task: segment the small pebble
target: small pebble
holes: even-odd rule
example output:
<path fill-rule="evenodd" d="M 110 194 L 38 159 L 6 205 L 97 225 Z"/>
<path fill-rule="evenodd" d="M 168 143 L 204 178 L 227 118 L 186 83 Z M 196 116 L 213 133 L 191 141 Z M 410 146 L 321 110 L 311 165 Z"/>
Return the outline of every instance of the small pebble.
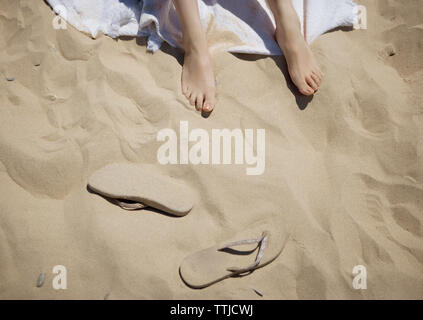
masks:
<path fill-rule="evenodd" d="M 10 82 L 15 80 L 15 78 L 13 77 L 8 77 L 6 78 L 8 82 L 9 80 Z"/>
<path fill-rule="evenodd" d="M 389 54 L 387 55 L 391 57 L 396 55 L 396 50 L 394 46 L 392 45 L 388 45 L 386 48 L 386 53 Z"/>
<path fill-rule="evenodd" d="M 44 273 L 42 273 L 38 276 L 36 285 L 38 288 L 42 287 L 45 281 L 46 274 Z"/>
<path fill-rule="evenodd" d="M 257 290 L 253 288 L 253 291 L 258 295 L 261 297 L 263 297 L 263 294 L 261 293 Z"/>

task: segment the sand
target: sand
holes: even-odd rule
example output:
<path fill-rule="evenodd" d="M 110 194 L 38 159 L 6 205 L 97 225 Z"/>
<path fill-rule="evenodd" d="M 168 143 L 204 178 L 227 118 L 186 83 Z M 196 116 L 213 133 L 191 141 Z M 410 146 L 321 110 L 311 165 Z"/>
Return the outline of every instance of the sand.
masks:
<path fill-rule="evenodd" d="M 213 53 L 218 84 L 218 106 L 210 118 L 203 118 L 188 105 L 180 92 L 181 53 L 167 46 L 153 55 L 146 53 L 144 40 L 124 39 L 114 40 L 104 36 L 94 40 L 70 27 L 66 30 L 52 29 L 53 11 L 41 0 L 1 0 L 0 15 L 0 299 L 177 299 L 348 299 L 423 298 L 423 78 L 422 60 L 423 8 L 419 0 L 357 1 L 368 8 L 368 30 L 330 32 L 319 39 L 312 46 L 325 74 L 324 85 L 311 101 L 295 96 L 287 85 L 284 58 L 240 56 L 219 52 Z M 274 215 L 280 217 L 292 235 L 281 256 L 270 265 L 246 277 L 226 280 L 203 290 L 193 290 L 184 285 L 177 271 L 181 261 L 193 252 L 221 242 L 254 223 L 265 221 Z M 159 165 L 155 156 L 161 143 L 156 141 L 157 132 L 164 128 L 178 129 L 180 120 L 187 121 L 191 128 L 241 128 L 266 129 L 266 169 L 263 175 L 247 176 L 243 165 Z M 156 164 L 158 173 L 168 174 L 190 186 L 196 193 L 194 209 L 185 217 L 176 219 L 150 210 L 128 212 L 87 191 L 86 186 L 90 174 L 106 164 L 119 161 Z M 67 271 L 67 290 L 53 289 L 53 267 L 64 265 Z M 355 290 L 352 284 L 356 264 L 367 268 L 367 290 Z M 37 279 L 44 272 L 44 284 L 37 288 Z"/>

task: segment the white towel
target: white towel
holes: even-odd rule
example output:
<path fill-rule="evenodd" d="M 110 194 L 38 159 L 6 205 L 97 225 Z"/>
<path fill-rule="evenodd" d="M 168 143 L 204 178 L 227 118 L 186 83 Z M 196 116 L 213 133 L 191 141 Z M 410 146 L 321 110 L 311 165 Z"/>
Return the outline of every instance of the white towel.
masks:
<path fill-rule="evenodd" d="M 147 49 L 154 52 L 159 49 L 164 40 L 174 47 L 180 47 L 181 33 L 180 26 L 172 0 L 47 0 L 56 13 L 69 23 L 79 30 L 90 34 L 94 38 L 101 32 L 114 38 L 120 36 L 141 36 L 148 37 Z M 282 53 L 274 38 L 275 25 L 273 16 L 266 4 L 266 0 L 198 0 L 201 21 L 209 39 L 211 50 L 222 49 L 232 52 L 277 55 Z M 306 39 L 310 43 L 323 33 L 340 26 L 351 26 L 357 22 L 357 5 L 351 0 L 292 0 L 295 8 L 299 16 Z"/>

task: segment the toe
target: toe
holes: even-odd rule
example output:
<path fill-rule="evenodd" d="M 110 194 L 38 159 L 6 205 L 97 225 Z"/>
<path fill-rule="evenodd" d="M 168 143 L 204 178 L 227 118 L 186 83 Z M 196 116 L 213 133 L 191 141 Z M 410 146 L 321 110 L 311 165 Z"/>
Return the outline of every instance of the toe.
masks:
<path fill-rule="evenodd" d="M 182 94 L 186 96 L 188 91 L 188 87 L 184 85 L 183 84 L 181 90 L 182 88 Z"/>
<path fill-rule="evenodd" d="M 318 75 L 314 74 L 311 75 L 311 76 L 314 81 L 318 86 L 319 88 L 321 84 L 321 79 Z"/>
<path fill-rule="evenodd" d="M 191 95 L 191 91 L 189 87 L 187 87 L 184 93 L 183 93 L 188 100 L 189 100 L 189 99 Z"/>
<path fill-rule="evenodd" d="M 307 95 L 311 95 L 315 92 L 314 91 L 308 84 L 304 82 L 299 88 L 298 88 L 300 92 L 304 95 L 309 96 Z"/>
<path fill-rule="evenodd" d="M 317 79 L 319 86 L 322 81 L 322 77 L 318 71 L 313 71 L 312 75 L 314 80 L 316 81 Z"/>
<path fill-rule="evenodd" d="M 203 107 L 203 111 L 207 112 L 211 112 L 214 108 L 215 104 L 214 97 L 214 95 L 206 95 Z"/>
<path fill-rule="evenodd" d="M 199 94 L 196 98 L 195 106 L 198 111 L 202 110 L 204 100 L 204 96 L 201 94 Z"/>
<path fill-rule="evenodd" d="M 312 77 L 313 76 L 310 76 L 306 78 L 306 81 L 311 88 L 315 91 L 318 90 L 318 86 L 319 87 L 317 83 L 316 83 Z"/>
<path fill-rule="evenodd" d="M 196 98 L 196 94 L 192 93 L 191 94 L 189 98 L 189 101 L 192 106 L 195 106 Z"/>

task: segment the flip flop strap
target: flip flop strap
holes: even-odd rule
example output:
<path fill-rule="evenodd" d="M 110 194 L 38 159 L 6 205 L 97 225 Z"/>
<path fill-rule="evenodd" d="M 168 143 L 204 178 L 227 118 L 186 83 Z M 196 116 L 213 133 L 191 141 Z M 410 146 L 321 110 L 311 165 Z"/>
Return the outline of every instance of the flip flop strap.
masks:
<path fill-rule="evenodd" d="M 116 199 L 112 198 L 109 198 L 109 201 L 117 205 L 123 209 L 131 211 L 136 210 L 143 209 L 147 207 L 147 206 L 143 204 L 138 202 L 130 203 Z"/>
<path fill-rule="evenodd" d="M 243 240 L 232 242 L 221 248 L 218 250 L 226 249 L 242 245 L 257 243 L 259 248 L 258 253 L 255 260 L 252 264 L 247 267 L 243 268 L 232 267 L 227 269 L 228 271 L 233 272 L 233 275 L 239 275 L 244 273 L 253 271 L 260 263 L 264 255 L 265 250 L 267 245 L 268 236 L 268 232 L 265 231 L 260 238 Z"/>

